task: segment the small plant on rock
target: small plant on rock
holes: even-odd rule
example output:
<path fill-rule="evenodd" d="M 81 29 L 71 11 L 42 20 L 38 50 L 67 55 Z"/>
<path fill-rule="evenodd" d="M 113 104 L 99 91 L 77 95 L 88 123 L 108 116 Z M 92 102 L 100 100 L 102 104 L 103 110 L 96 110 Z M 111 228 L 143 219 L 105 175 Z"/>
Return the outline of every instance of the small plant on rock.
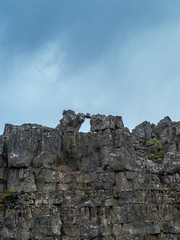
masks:
<path fill-rule="evenodd" d="M 155 147 L 156 151 L 154 154 L 154 155 L 151 159 L 154 161 L 158 159 L 163 159 L 165 154 L 165 153 L 163 150 L 162 152 L 163 146 L 159 140 L 155 138 L 151 138 L 153 139 L 150 139 L 147 143 L 151 144 Z"/>
<path fill-rule="evenodd" d="M 154 161 L 157 159 L 163 159 L 165 154 L 163 151 L 162 151 L 155 153 L 152 159 Z"/>
<path fill-rule="evenodd" d="M 4 206 L 5 205 L 10 205 L 14 204 L 14 203 L 16 199 L 16 194 L 14 193 L 17 193 L 13 190 L 7 190 L 1 194 L 0 195 L 0 204 Z"/>
<path fill-rule="evenodd" d="M 163 146 L 158 139 L 154 138 L 150 139 L 147 143 L 151 143 L 150 144 L 154 145 L 155 148 L 157 148 L 157 150 L 161 150 L 163 147 Z"/>
<path fill-rule="evenodd" d="M 91 184 L 88 180 L 86 183 L 86 186 L 90 186 Z"/>

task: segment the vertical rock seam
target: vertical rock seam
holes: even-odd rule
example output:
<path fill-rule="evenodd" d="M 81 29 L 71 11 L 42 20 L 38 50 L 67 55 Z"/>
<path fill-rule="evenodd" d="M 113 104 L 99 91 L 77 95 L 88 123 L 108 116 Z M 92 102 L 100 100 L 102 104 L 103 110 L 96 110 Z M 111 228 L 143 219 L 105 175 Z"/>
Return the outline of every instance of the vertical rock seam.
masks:
<path fill-rule="evenodd" d="M 78 114 L 71 110 L 63 111 L 63 117 L 59 124 L 56 128 L 50 128 L 35 124 L 25 124 L 18 126 L 6 124 L 4 132 L 0 137 L 0 240 L 102 240 L 180 240 L 180 122 L 174 122 L 167 116 L 156 125 L 146 121 L 137 126 L 131 133 L 124 125 L 121 116 Z M 90 118 L 91 131 L 87 133 L 78 132 L 85 118 Z"/>

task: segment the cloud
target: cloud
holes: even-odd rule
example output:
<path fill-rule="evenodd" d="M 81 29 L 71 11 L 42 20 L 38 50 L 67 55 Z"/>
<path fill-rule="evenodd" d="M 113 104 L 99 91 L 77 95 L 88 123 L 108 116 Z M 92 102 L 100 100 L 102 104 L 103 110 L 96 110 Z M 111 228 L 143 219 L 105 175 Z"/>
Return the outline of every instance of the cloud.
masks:
<path fill-rule="evenodd" d="M 101 56 L 117 37 L 122 47 L 131 36 L 141 31 L 157 25 L 162 21 L 168 21 L 169 17 L 175 18 L 179 12 L 175 11 L 177 3 L 175 0 L 170 5 L 169 1 L 157 1 L 156 5 L 152 2 L 145 2 L 141 0 L 132 1 L 116 0 L 111 4 L 106 0 L 91 1 L 85 0 L 79 0 L 76 2 L 71 0 L 65 1 L 53 0 L 53 3 L 48 0 L 41 0 L 37 1 L 33 0 L 27 2 L 20 0 L 17 2 L 7 0 L 1 4 L 0 15 L 0 22 L 6 25 L 7 30 L 4 39 L 1 43 L 9 57 L 16 56 L 16 54 L 36 51 L 43 46 L 57 39 L 61 39 L 62 35 L 66 35 L 66 39 L 63 43 L 69 57 L 69 64 L 72 70 L 80 69 Z"/>
<path fill-rule="evenodd" d="M 6 104 L 1 108 L 1 112 L 8 123 L 9 122 L 15 124 L 21 124 L 24 122 L 35 122 L 55 127 L 58 123 L 58 118 L 61 118 L 61 114 L 63 110 L 68 108 L 83 109 L 94 104 L 98 106 L 98 102 L 101 101 L 101 97 L 98 96 L 99 88 L 97 79 L 90 79 L 89 72 L 91 68 L 89 65 L 88 70 L 83 70 L 79 73 L 74 74 L 67 72 L 68 64 L 65 51 L 63 50 L 58 40 L 54 42 L 51 42 L 41 47 L 38 51 L 30 53 L 16 55 L 16 57 L 12 61 L 12 66 L 9 73 L 5 75 L 6 81 L 1 85 L 0 94 L 0 99 L 2 103 L 5 99 Z M 95 99 L 95 94 L 97 95 Z"/>
<path fill-rule="evenodd" d="M 126 126 L 131 128 L 145 120 L 156 122 L 166 115 L 170 115 L 176 121 L 180 117 L 178 113 L 179 99 L 178 93 L 180 72 L 179 63 L 180 49 L 179 45 L 180 31 L 180 22 L 176 11 L 172 11 L 178 2 L 161 6 L 159 2 L 155 8 L 153 3 L 144 4 L 141 0 L 129 6 L 125 1 L 117 1 L 109 7 L 108 2 L 101 1 L 88 3 L 88 7 L 73 3 L 69 10 L 68 4 L 62 1 L 60 5 L 56 0 L 54 5 L 50 5 L 45 1 L 45 10 L 41 11 L 42 1 L 31 15 L 29 9 L 34 9 L 33 1 L 27 6 L 21 5 L 15 6 L 8 13 L 7 8 L 1 16 L 0 35 L 0 70 L 1 78 L 0 99 L 2 103 L 1 108 L 1 130 L 6 122 L 10 122 L 14 124 L 21 124 L 25 122 L 35 122 L 49 126 L 56 126 L 64 109 L 73 109 L 77 112 L 83 112 L 122 115 Z M 16 16 L 23 9 L 24 11 L 16 20 Z M 79 9 L 80 5 L 84 8 Z"/>
<path fill-rule="evenodd" d="M 143 120 L 156 121 L 168 114 L 178 119 L 179 94 L 178 96 L 180 71 L 178 66 L 180 53 L 179 40 L 180 36 L 179 27 L 179 23 L 171 27 L 161 26 L 142 33 L 128 40 L 123 50 L 117 39 L 97 60 L 76 72 L 68 72 L 68 56 L 65 49 L 61 47 L 59 40 L 46 44 L 37 51 L 25 55 L 21 54 L 14 59 L 13 66 L 8 77 L 5 87 L 0 90 L 1 101 L 6 98 L 6 106 L 10 108 L 8 118 L 19 124 L 25 122 L 36 122 L 51 126 L 55 126 L 63 109 L 71 108 L 78 112 L 84 112 L 108 114 L 122 115 L 125 121 L 125 125 L 132 128 Z M 4 107 L 4 112 L 8 110 Z M 17 120 L 13 120 L 15 115 Z"/>
<path fill-rule="evenodd" d="M 148 120 L 156 123 L 165 116 L 168 115 L 175 120 L 179 120 L 180 116 L 178 109 L 179 103 L 179 86 L 180 70 L 179 66 L 180 58 L 180 48 L 179 44 L 180 36 L 180 21 L 174 22 L 173 20 L 169 25 L 165 24 L 158 25 L 156 28 L 152 28 L 133 36 L 128 40 L 123 49 L 121 44 L 118 44 L 118 38 L 97 61 L 92 64 L 80 74 L 81 77 L 90 89 L 93 85 L 97 91 L 91 95 L 89 108 L 95 113 L 102 112 L 100 113 L 122 115 L 125 121 L 125 125 L 131 128 L 131 129 L 144 120 Z M 94 101 L 94 106 L 93 103 L 92 98 Z"/>
<path fill-rule="evenodd" d="M 178 91 L 180 84 L 179 80 L 180 76 L 180 70 L 179 66 L 180 58 L 180 48 L 179 44 L 180 36 L 180 21 L 170 24 L 170 26 L 166 25 L 158 26 L 145 33 L 138 35 L 131 40 L 126 47 L 124 52 L 120 58 L 126 70 L 121 72 L 122 76 L 128 87 L 127 92 L 130 99 L 126 110 L 127 114 L 131 116 L 132 121 L 137 124 L 140 120 L 159 121 L 163 116 L 169 115 L 177 120 L 180 118 L 180 114 L 178 112 L 179 98 Z M 129 121 L 131 127 L 133 123 Z"/>
<path fill-rule="evenodd" d="M 41 48 L 36 52 L 32 54 L 18 55 L 13 61 L 13 66 L 10 70 L 10 74 L 6 77 L 6 82 L 0 90 L 0 96 L 2 103 L 4 98 L 6 101 L 6 107 L 11 109 L 4 108 L 4 112 L 9 111 L 9 119 L 14 119 L 14 113 L 16 116 L 16 122 L 20 122 L 20 119 L 25 119 L 30 118 L 29 121 L 32 121 L 37 113 L 37 117 L 42 114 L 42 109 L 46 109 L 45 105 L 53 99 L 53 87 L 58 83 L 59 87 L 61 84 L 57 80 L 61 77 L 63 66 L 63 60 L 65 57 L 63 51 L 59 50 L 59 45 L 55 43 L 50 43 Z"/>

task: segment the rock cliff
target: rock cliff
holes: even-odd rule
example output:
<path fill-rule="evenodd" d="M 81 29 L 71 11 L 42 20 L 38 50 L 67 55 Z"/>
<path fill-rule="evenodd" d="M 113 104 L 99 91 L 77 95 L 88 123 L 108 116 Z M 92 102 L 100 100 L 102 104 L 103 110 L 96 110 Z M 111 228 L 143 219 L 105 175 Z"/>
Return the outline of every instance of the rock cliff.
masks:
<path fill-rule="evenodd" d="M 111 116 L 83 114 L 76 114 L 73 110 L 63 111 L 63 117 L 56 129 L 34 124 L 24 124 L 20 126 L 6 125 L 4 132 L 0 137 L 0 240 L 74 240 L 97 239 L 112 240 L 180 240 L 180 122 L 173 122 L 167 116 L 156 125 L 144 122 L 136 127 L 131 133 L 124 125 L 121 116 Z M 91 131 L 87 133 L 78 132 L 85 119 L 90 117 Z"/>

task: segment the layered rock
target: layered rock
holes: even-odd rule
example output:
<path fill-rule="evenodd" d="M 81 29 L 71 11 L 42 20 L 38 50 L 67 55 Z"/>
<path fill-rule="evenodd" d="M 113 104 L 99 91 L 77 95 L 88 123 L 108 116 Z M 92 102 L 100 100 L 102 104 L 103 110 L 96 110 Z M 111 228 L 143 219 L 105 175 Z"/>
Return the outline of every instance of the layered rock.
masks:
<path fill-rule="evenodd" d="M 33 124 L 25 124 L 21 126 L 6 125 L 4 133 L 0 138 L 0 222 L 0 239 L 7 240 L 11 239 L 18 240 L 53 240 L 82 240 L 86 239 L 125 240 L 152 240 L 161 239 L 180 240 L 180 151 L 179 147 L 180 137 L 180 123 L 171 121 L 169 117 L 164 118 L 156 125 L 145 122 L 136 127 L 131 133 L 123 124 L 121 116 L 111 116 L 83 114 L 76 114 L 73 110 L 63 111 L 63 118 L 55 129 Z M 165 155 L 164 158 L 153 161 L 152 157 L 156 150 L 154 146 L 147 141 L 153 138 L 158 139 L 162 144 Z M 78 132 L 85 118 L 90 118 L 91 129 L 89 133 Z M 8 198 L 6 190 L 9 190 L 13 198 Z"/>

